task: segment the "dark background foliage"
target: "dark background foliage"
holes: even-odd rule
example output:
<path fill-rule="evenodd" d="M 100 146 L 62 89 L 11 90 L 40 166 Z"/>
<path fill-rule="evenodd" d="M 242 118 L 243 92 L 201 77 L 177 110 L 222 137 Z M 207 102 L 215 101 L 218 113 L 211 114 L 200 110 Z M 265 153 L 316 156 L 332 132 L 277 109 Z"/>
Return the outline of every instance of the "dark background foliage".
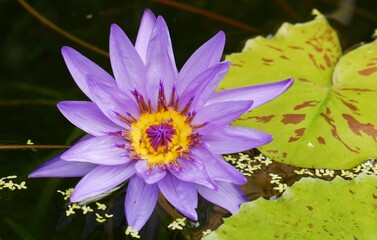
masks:
<path fill-rule="evenodd" d="M 347 1 L 327 0 L 193 0 L 166 1 L 160 0 L 141 1 L 133 0 L 113 0 L 109 1 L 91 0 L 60 0 L 56 1 L 38 0 L 29 0 L 29 4 L 49 20 L 68 32 L 106 51 L 108 47 L 109 28 L 111 23 L 117 23 L 122 27 L 131 39 L 135 39 L 143 9 L 149 8 L 157 15 L 163 15 L 170 28 L 177 64 L 180 67 L 195 49 L 220 30 L 224 30 L 227 37 L 225 54 L 240 51 L 245 41 L 257 35 L 272 35 L 283 22 L 304 22 L 312 19 L 311 13 L 312 7 L 335 19 L 330 22 L 339 32 L 345 50 L 363 41 L 372 41 L 371 36 L 377 24 L 377 2 L 372 0 Z M 36 145 L 69 145 L 82 134 L 60 114 L 55 106 L 58 101 L 86 99 L 75 84 L 66 68 L 60 53 L 60 48 L 65 45 L 72 46 L 111 73 L 109 59 L 68 39 L 40 22 L 28 12 L 16 0 L 0 0 L 0 147 L 23 145 L 29 139 Z M 85 223 L 85 217 L 77 217 L 70 222 L 64 218 L 64 200 L 55 190 L 74 186 L 78 179 L 27 179 L 27 175 L 39 165 L 59 153 L 63 149 L 28 149 L 8 150 L 0 149 L 0 177 L 18 175 L 17 181 L 27 180 L 28 189 L 20 191 L 0 190 L 0 239 L 78 239 L 82 235 Z M 156 238 L 162 239 L 183 238 L 173 232 L 168 232 L 165 227 L 171 220 L 162 208 L 158 208 L 147 227 Z M 123 239 L 124 235 L 122 228 L 126 224 L 120 217 L 121 226 L 106 232 L 104 227 L 98 227 L 92 232 L 85 233 L 87 239 Z M 248 25 L 247 27 L 212 19 L 211 13 Z M 342 15 L 345 9 L 340 3 L 353 3 L 354 8 Z M 191 8 L 207 11 L 203 14 L 194 13 Z M 112 199 L 115 205 L 119 204 L 118 199 Z M 352 17 L 348 23 L 343 17 Z M 171 2 L 182 4 L 177 7 Z"/>

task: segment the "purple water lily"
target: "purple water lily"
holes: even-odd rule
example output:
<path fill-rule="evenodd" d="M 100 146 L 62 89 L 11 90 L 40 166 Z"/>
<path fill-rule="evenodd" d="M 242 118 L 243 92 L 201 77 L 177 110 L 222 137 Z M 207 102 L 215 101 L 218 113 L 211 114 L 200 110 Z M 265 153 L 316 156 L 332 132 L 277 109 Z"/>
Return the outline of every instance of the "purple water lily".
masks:
<path fill-rule="evenodd" d="M 182 214 L 193 220 L 197 220 L 196 210 L 198 199 L 198 193 L 207 200 L 228 210 L 232 213 L 237 212 L 241 203 L 245 201 L 240 185 L 247 181 L 242 174 L 222 158 L 221 154 L 241 152 L 267 143 L 272 140 L 271 135 L 252 129 L 228 126 L 234 120 L 243 114 L 283 93 L 292 83 L 291 79 L 274 83 L 216 92 L 213 92 L 231 65 L 228 61 L 220 61 L 225 41 L 224 33 L 220 32 L 200 47 L 188 60 L 179 72 L 175 64 L 169 32 L 166 23 L 161 16 L 155 17 L 151 11 L 146 10 L 143 16 L 135 45 L 133 45 L 123 31 L 115 24 L 111 25 L 110 42 L 110 57 L 114 78 L 94 63 L 70 47 L 62 47 L 62 53 L 67 66 L 76 83 L 91 101 L 62 101 L 57 106 L 64 116 L 76 126 L 88 133 L 86 137 L 59 156 L 46 163 L 33 172 L 29 177 L 83 177 L 74 189 L 69 201 L 80 202 L 95 197 L 128 181 L 125 203 L 125 213 L 128 224 L 132 229 L 140 230 L 149 218 L 155 206 L 159 191 Z"/>

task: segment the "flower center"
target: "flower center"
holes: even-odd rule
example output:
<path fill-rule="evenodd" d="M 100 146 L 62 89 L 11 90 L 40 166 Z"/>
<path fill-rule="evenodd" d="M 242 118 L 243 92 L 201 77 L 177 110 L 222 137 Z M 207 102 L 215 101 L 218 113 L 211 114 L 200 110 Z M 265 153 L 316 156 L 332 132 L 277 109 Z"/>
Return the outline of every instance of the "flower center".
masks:
<path fill-rule="evenodd" d="M 173 138 L 176 132 L 176 131 L 173 125 L 168 122 L 165 122 L 160 124 L 150 125 L 146 131 L 146 134 L 148 138 L 150 144 L 154 149 L 156 152 L 160 150 L 161 147 L 165 147 L 165 151 L 168 151 L 169 147 L 169 142 L 172 142 L 172 138 Z"/>
<path fill-rule="evenodd" d="M 161 82 L 159 87 L 157 106 L 153 108 L 151 102 L 146 100 L 137 90 L 132 91 L 139 109 L 140 115 L 138 119 L 133 116 L 129 112 L 125 115 L 117 114 L 120 119 L 130 126 L 130 130 L 112 132 L 109 134 L 124 138 L 129 143 L 115 146 L 127 150 L 123 155 L 136 160 L 143 159 L 148 162 L 148 168 L 150 169 L 156 166 L 166 168 L 174 166 L 179 167 L 177 160 L 178 158 L 185 159 L 191 159 L 190 154 L 190 147 L 200 145 L 200 139 L 201 135 L 193 131 L 206 125 L 208 123 L 198 124 L 191 124 L 196 114 L 197 113 L 189 111 L 193 100 L 192 97 L 183 107 L 179 108 L 179 99 L 175 94 L 175 87 L 173 87 L 169 101 L 165 98 L 164 87 Z"/>
<path fill-rule="evenodd" d="M 138 156 L 138 158 L 147 160 L 150 167 L 159 166 L 169 166 L 173 165 L 178 166 L 176 161 L 178 157 L 184 157 L 185 154 L 189 152 L 189 147 L 195 143 L 193 141 L 194 137 L 192 134 L 192 128 L 188 122 L 187 124 L 186 116 L 172 109 L 167 110 L 154 113 L 143 113 L 138 120 L 131 125 L 130 138 L 134 153 Z"/>

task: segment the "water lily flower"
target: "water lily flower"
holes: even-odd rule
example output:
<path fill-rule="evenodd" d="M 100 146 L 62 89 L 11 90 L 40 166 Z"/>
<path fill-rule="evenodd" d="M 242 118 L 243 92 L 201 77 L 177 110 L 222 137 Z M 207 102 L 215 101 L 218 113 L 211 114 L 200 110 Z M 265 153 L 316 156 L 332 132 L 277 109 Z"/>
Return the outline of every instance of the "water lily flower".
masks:
<path fill-rule="evenodd" d="M 110 35 L 110 58 L 114 77 L 70 47 L 62 47 L 62 53 L 66 64 L 76 83 L 91 101 L 63 101 L 58 104 L 58 108 L 65 117 L 76 126 L 89 134 L 62 154 L 46 163 L 30 174 L 30 178 L 45 177 L 83 177 L 76 186 L 70 198 L 70 202 L 82 202 L 102 195 L 128 181 L 127 191 L 125 199 L 125 213 L 128 225 L 133 229 L 140 230 L 149 218 L 155 206 L 159 192 L 181 213 L 192 220 L 197 220 L 196 208 L 199 194 L 209 201 L 234 213 L 238 211 L 241 203 L 246 200 L 240 186 L 246 182 L 245 176 L 224 160 L 221 154 L 234 153 L 257 147 L 272 141 L 271 135 L 252 129 L 229 126 L 231 122 L 252 109 L 275 98 L 286 90 L 292 83 L 292 79 L 268 84 L 213 92 L 230 67 L 230 62 L 221 60 L 225 39 L 224 33 L 220 32 L 204 44 L 189 58 L 180 71 L 176 68 L 169 32 L 164 20 L 160 15 L 156 18 L 151 11 L 145 10 L 134 46 L 119 26 L 112 24 Z"/>

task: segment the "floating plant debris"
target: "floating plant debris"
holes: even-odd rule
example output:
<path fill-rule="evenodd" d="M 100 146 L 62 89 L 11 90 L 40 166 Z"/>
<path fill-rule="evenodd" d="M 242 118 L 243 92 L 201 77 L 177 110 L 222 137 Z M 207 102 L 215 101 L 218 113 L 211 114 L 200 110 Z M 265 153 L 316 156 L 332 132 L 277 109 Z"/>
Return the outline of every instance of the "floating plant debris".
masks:
<path fill-rule="evenodd" d="M 12 190 L 10 191 L 18 190 L 27 189 L 26 183 L 27 182 L 23 181 L 20 183 L 16 183 L 12 181 L 18 177 L 14 175 L 11 176 L 9 176 L 0 178 L 0 190 L 7 189 Z"/>
<path fill-rule="evenodd" d="M 89 205 L 83 204 L 85 205 L 81 205 L 79 204 L 74 202 L 74 203 L 70 202 L 69 199 L 73 191 L 73 188 L 69 188 L 64 191 L 58 190 L 57 192 L 61 194 L 66 202 L 66 206 L 67 208 L 66 212 L 66 216 L 69 217 L 74 215 L 78 213 L 77 210 L 81 210 L 82 215 L 90 214 L 94 215 L 96 220 L 98 223 L 102 223 L 106 221 L 108 219 L 113 217 L 114 215 L 108 212 L 106 212 L 107 206 L 104 204 L 100 202 L 93 202 Z"/>

